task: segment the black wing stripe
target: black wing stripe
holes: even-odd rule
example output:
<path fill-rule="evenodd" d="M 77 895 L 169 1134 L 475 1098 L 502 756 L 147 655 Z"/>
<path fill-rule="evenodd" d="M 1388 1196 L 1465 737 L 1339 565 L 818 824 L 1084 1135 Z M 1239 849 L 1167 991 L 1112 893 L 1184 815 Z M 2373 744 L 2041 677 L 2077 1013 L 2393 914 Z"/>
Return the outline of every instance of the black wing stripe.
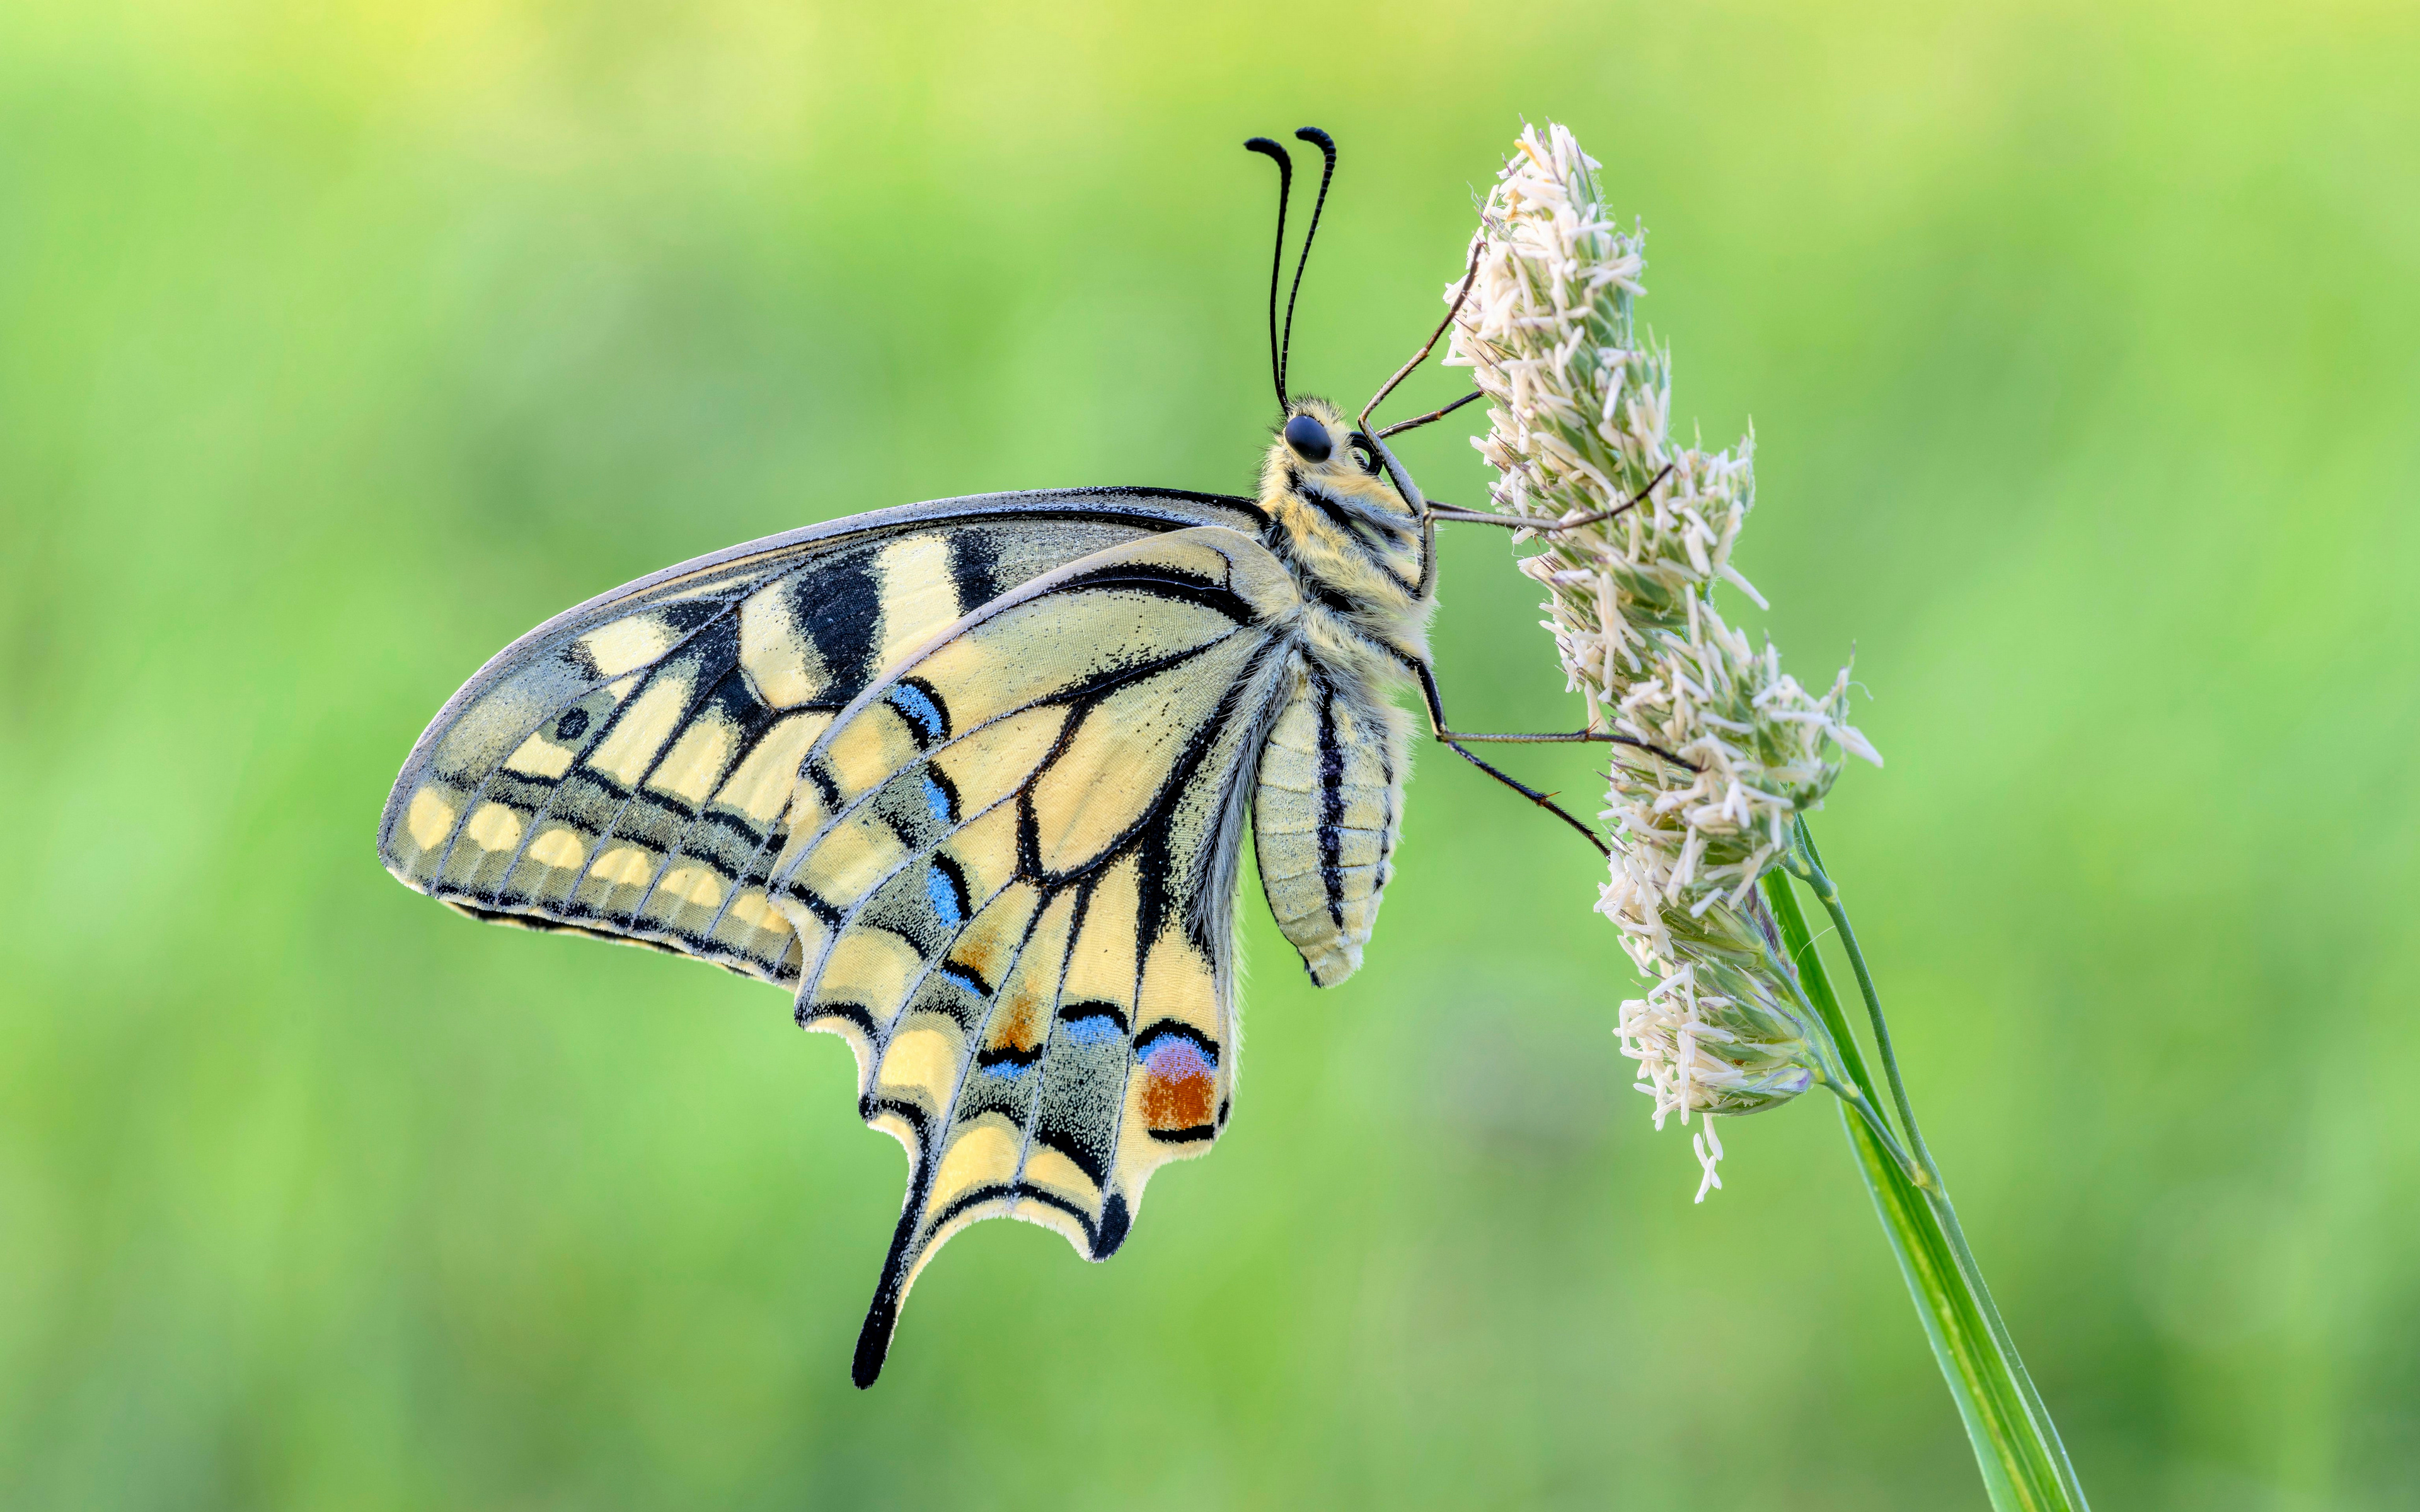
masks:
<path fill-rule="evenodd" d="M 1343 753 L 1338 738 L 1335 698 L 1324 684 L 1315 684 L 1320 798 L 1318 839 L 1321 876 L 1330 917 L 1339 928 L 1342 927 L 1342 892 L 1340 868 L 1342 811 Z"/>
<path fill-rule="evenodd" d="M 632 706 L 644 695 L 647 686 L 653 682 L 659 670 L 680 656 L 704 629 L 709 619 L 690 627 L 683 637 L 649 665 L 628 695 L 622 700 L 573 764 L 574 770 L 584 766 L 587 756 L 608 742 Z M 456 847 L 471 815 L 487 796 L 497 775 L 504 770 L 501 763 L 485 773 L 463 805 L 461 812 L 434 872 L 442 879 L 450 864 Z M 560 704 L 523 726 L 518 738 L 509 748 L 516 749 L 562 713 Z M 517 866 L 538 829 L 537 821 L 529 825 L 504 876 L 509 877 L 512 866 Z M 620 679 L 599 678 L 595 686 L 583 691 L 582 698 Z M 548 809 L 542 809 L 534 818 L 541 822 L 551 810 L 551 793 Z M 576 881 L 567 896 L 576 896 L 580 883 Z M 601 851 L 604 836 L 600 835 L 597 850 Z"/>

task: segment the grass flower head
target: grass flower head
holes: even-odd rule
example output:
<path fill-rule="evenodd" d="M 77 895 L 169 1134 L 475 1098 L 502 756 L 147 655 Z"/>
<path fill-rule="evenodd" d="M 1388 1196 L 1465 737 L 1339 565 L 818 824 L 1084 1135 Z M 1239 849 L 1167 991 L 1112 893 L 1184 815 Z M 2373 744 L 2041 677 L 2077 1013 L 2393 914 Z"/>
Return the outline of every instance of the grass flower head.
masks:
<path fill-rule="evenodd" d="M 1768 608 L 1731 560 L 1754 499 L 1752 439 L 1713 454 L 1670 438 L 1670 356 L 1633 323 L 1645 269 L 1642 231 L 1621 229 L 1607 212 L 1591 161 L 1561 126 L 1525 129 L 1484 204 L 1466 291 L 1452 289 L 1450 363 L 1469 366 L 1492 404 L 1490 432 L 1474 442 L 1497 472 L 1496 510 L 1535 524 L 1516 536 L 1544 543 L 1520 568 L 1545 589 L 1547 619 L 1569 686 L 1585 697 L 1591 729 L 1613 737 L 1606 810 L 1611 869 L 1597 903 L 1652 987 L 1622 1004 L 1617 1031 L 1662 1122 L 1703 1115 L 1693 1143 L 1703 1172 L 1697 1200 L 1720 1184 L 1715 1118 L 1779 1106 L 1820 1082 L 1840 1097 L 1848 1138 L 1968 1435 L 1995 1512 L 2085 1512 L 2084 1492 L 1981 1275 L 1916 1120 L 1870 972 L 1807 823 L 1854 754 L 1880 765 L 1880 755 L 1847 720 L 1848 671 L 1817 693 L 1786 673 L 1769 638 L 1759 644 L 1716 609 L 1720 586 Z M 1897 1120 L 1887 1116 L 1798 899 L 1802 887 L 1823 906 L 1853 965 Z"/>
<path fill-rule="evenodd" d="M 1829 1038 L 1808 1013 L 1756 884 L 1788 849 L 1793 818 L 1821 803 L 1851 753 L 1881 764 L 1873 747 L 1846 720 L 1847 669 L 1817 694 L 1785 671 L 1769 638 L 1761 646 L 1719 612 L 1713 594 L 1725 583 L 1763 609 L 1768 604 L 1731 562 L 1754 498 L 1753 437 L 1721 453 L 1676 444 L 1669 432 L 1671 358 L 1634 325 L 1634 301 L 1644 293 L 1643 231 L 1621 229 L 1606 210 L 1590 160 L 1561 125 L 1525 129 L 1483 207 L 1472 285 L 1454 323 L 1447 363 L 1469 366 L 1491 403 L 1491 431 L 1473 441 L 1498 474 L 1495 508 L 1554 527 L 1520 569 L 1540 583 L 1567 684 L 1585 698 L 1590 726 L 1641 744 L 1614 746 L 1606 810 L 1613 858 L 1598 904 L 1654 988 L 1621 1006 L 1619 1032 L 1656 1117 L 1748 1113 L 1787 1102 L 1828 1072 Z M 1696 1137 L 1706 1191 L 1718 1185 L 1719 1142 L 1709 1127 Z"/>

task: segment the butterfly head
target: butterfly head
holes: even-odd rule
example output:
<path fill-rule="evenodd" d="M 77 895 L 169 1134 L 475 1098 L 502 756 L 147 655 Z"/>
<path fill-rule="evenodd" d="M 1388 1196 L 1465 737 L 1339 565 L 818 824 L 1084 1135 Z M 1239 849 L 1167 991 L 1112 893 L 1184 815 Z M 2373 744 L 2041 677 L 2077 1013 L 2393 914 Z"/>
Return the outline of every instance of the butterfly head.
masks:
<path fill-rule="evenodd" d="M 1264 460 L 1260 503 L 1289 548 L 1288 556 L 1303 570 L 1375 611 L 1401 611 L 1422 598 L 1422 507 L 1418 491 L 1381 446 L 1354 427 L 1351 418 L 1324 398 L 1295 396 Z"/>
<path fill-rule="evenodd" d="M 1380 453 L 1366 435 L 1355 428 L 1351 417 L 1326 399 L 1308 395 L 1294 396 L 1267 453 L 1263 474 L 1264 493 L 1275 488 L 1311 488 L 1358 512 L 1368 512 L 1390 523 L 1418 528 L 1418 512 L 1390 486 Z"/>

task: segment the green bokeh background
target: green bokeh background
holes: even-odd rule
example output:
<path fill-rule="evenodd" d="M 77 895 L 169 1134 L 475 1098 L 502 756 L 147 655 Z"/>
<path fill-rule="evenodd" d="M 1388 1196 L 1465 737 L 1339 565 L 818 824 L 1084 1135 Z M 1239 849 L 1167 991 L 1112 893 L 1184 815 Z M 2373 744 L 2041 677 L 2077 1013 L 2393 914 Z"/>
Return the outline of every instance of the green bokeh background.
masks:
<path fill-rule="evenodd" d="M 1679 353 L 1677 412 L 1720 440 L 1757 422 L 1763 503 L 1739 556 L 1802 678 L 1854 656 L 1886 771 L 1853 770 L 1818 823 L 1895 1008 L 1901 1050 L 1978 1250 L 2095 1500 L 2105 1508 L 2388 1508 L 2420 1487 L 2420 1034 L 2413 1011 L 2420 539 L 2420 19 L 2400 4 L 1047 7 L 641 0 L 14 0 L 0 28 L 0 1503 L 11 1507 L 1980 1507 L 1970 1458 L 1836 1124 L 1821 1099 L 1729 1127 L 1728 1189 L 1699 1208 L 1685 1133 L 1653 1133 L 1609 1029 L 1631 983 L 1578 844 L 1453 762 L 1424 757 L 1380 934 L 1357 980 L 1314 995 L 1248 893 L 1249 1065 L 1217 1155 L 1164 1173 L 1115 1262 L 1090 1268 L 1041 1229 L 991 1223 L 957 1240 L 920 1284 L 878 1389 L 849 1388 L 847 1352 L 896 1211 L 902 1157 L 853 1117 L 850 1057 L 763 987 L 670 958 L 473 926 L 395 886 L 372 855 L 379 805 L 421 723 L 495 647 L 560 608 L 674 560 L 814 519 L 948 493 L 1106 481 L 1245 488 L 1269 420 L 1260 326 L 1270 176 L 1241 137 L 1327 126 L 1344 162 L 1297 331 L 1297 381 L 1357 399 L 1414 345 L 1521 116 L 1568 120 L 1652 232 L 1649 316 Z M 1502 538 L 1467 531 L 1447 542 L 1437 660 L 1468 725 L 1552 727 L 1574 717 Z M 1433 495 L 1474 501 L 1486 476 L 1446 426 L 1406 452 Z M 1545 751 L 1514 764 L 1585 795 L 1586 754 Z"/>

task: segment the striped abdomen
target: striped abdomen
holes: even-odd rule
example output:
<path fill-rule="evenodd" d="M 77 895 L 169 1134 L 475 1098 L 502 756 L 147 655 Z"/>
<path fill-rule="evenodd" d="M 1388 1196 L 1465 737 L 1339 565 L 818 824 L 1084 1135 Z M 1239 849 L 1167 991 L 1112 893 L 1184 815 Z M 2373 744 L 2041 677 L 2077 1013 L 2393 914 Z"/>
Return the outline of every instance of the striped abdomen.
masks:
<path fill-rule="evenodd" d="M 1358 968 L 1391 869 L 1389 860 L 1400 821 L 1406 743 L 1397 712 L 1369 692 L 1334 679 L 1329 671 L 1307 662 L 1294 694 L 1278 717 L 1261 760 L 1254 802 L 1255 846 L 1265 896 L 1280 930 L 1298 949 L 1315 985 L 1335 986 Z"/>

